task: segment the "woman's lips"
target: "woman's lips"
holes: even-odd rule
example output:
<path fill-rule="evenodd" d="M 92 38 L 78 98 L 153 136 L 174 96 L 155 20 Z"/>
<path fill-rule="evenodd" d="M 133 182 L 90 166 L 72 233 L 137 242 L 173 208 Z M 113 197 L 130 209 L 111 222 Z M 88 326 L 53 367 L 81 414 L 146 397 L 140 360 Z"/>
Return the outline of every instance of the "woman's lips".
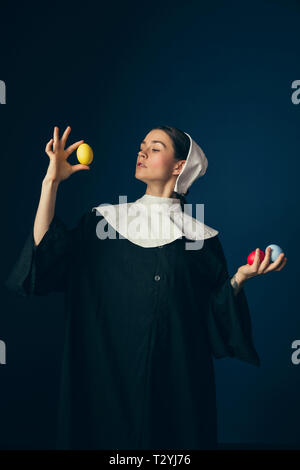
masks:
<path fill-rule="evenodd" d="M 137 167 L 141 167 L 146 168 L 146 166 L 140 162 L 138 162 L 137 165 Z"/>

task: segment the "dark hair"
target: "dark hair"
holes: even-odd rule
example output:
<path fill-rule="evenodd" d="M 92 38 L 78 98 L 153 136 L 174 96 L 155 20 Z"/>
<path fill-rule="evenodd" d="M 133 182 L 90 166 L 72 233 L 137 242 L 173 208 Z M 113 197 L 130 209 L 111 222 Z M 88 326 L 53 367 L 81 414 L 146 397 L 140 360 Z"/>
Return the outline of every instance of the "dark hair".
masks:
<path fill-rule="evenodd" d="M 189 151 L 190 145 L 190 140 L 188 136 L 181 130 L 175 127 L 167 126 L 161 125 L 163 126 L 157 126 L 151 130 L 158 129 L 165 131 L 171 139 L 172 143 L 173 143 L 174 155 L 175 160 L 186 160 Z M 174 191 L 173 194 L 175 194 L 178 199 L 180 199 L 180 203 L 183 210 L 184 208 L 184 204 L 187 203 L 185 196 L 178 193 Z M 189 190 L 185 193 L 188 194 Z"/>

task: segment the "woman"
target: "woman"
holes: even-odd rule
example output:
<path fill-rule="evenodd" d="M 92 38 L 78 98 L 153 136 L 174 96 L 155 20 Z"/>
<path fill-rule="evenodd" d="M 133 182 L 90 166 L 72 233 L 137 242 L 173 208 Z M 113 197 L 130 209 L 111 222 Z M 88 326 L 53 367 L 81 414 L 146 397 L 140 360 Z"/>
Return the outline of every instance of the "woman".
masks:
<path fill-rule="evenodd" d="M 45 149 L 50 161 L 42 186 L 41 196 L 33 228 L 28 237 L 20 257 L 6 283 L 7 287 L 22 295 L 43 295 L 57 291 L 65 293 L 66 334 L 61 376 L 61 391 L 59 405 L 57 448 L 70 449 L 209 449 L 217 447 L 216 397 L 213 358 L 229 356 L 260 366 L 260 360 L 253 344 L 250 315 L 243 285 L 251 277 L 282 269 L 286 262 L 283 254 L 271 265 L 269 250 L 261 264 L 257 253 L 253 265 L 242 265 L 233 277 L 229 276 L 225 258 L 217 231 L 183 213 L 184 197 L 193 181 L 206 172 L 207 160 L 202 150 L 189 135 L 175 128 L 161 126 L 151 130 L 145 137 L 139 151 L 135 176 L 147 184 L 146 193 L 134 203 L 96 207 L 84 214 L 75 228 L 70 231 L 54 213 L 57 189 L 61 182 L 77 171 L 90 168 L 85 165 L 70 165 L 66 159 L 83 141 L 77 142 L 65 149 L 69 126 L 60 140 L 57 126 Z M 134 223 L 139 216 L 139 230 L 129 230 L 124 221 L 128 215 Z M 201 249 L 186 249 L 188 240 L 202 241 Z M 150 232 L 144 230 L 149 222 Z M 188 223 L 180 225 L 180 218 Z"/>

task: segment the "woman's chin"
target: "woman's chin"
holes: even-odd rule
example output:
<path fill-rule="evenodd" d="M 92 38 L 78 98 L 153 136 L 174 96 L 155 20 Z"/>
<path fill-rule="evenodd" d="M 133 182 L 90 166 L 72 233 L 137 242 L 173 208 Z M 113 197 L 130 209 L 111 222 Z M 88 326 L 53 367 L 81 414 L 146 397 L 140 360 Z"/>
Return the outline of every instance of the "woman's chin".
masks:
<path fill-rule="evenodd" d="M 142 175 L 138 174 L 141 172 L 137 171 L 135 173 L 135 178 L 144 182 L 146 182 L 144 178 L 143 179 Z"/>

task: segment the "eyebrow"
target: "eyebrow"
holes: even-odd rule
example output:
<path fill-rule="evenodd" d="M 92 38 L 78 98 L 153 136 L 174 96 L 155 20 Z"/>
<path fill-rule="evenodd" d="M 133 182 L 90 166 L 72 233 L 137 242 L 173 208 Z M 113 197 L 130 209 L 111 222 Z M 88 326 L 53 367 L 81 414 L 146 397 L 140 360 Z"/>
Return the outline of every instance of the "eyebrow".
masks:
<path fill-rule="evenodd" d="M 160 143 L 166 148 L 167 147 L 165 143 L 161 141 L 157 140 L 153 140 L 150 142 L 156 143 Z M 147 142 L 143 141 L 142 140 L 141 144 L 145 144 Z"/>

